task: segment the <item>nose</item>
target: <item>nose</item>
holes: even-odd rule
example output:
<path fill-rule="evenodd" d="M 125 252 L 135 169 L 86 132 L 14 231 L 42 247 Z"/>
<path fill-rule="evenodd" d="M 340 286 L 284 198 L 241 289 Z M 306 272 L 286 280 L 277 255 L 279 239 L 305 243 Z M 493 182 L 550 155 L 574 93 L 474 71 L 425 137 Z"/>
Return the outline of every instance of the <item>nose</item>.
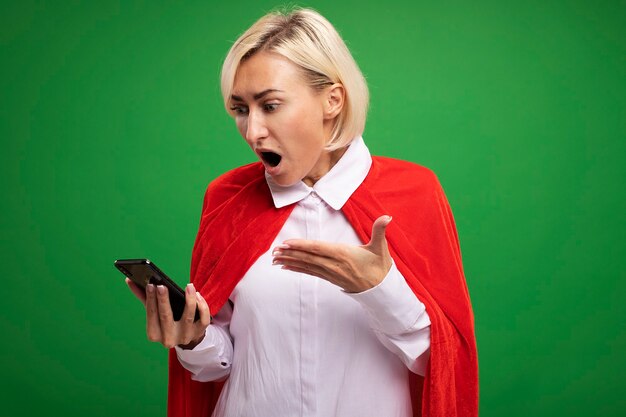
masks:
<path fill-rule="evenodd" d="M 268 136 L 268 131 L 263 115 L 258 112 L 249 111 L 250 112 L 247 118 L 247 125 L 245 131 L 245 138 L 247 142 L 251 145 L 253 145 L 260 140 Z"/>

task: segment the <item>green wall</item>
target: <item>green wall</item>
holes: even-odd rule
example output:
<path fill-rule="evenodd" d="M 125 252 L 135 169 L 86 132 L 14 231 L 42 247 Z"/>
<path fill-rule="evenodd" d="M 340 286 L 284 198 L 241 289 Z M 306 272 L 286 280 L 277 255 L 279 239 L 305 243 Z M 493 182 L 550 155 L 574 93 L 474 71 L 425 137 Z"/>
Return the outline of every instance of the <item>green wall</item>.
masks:
<path fill-rule="evenodd" d="M 617 416 L 626 413 L 624 378 L 625 324 L 625 233 L 626 7 L 624 2 L 496 1 L 380 3 L 338 0 L 299 3 L 317 8 L 339 28 L 369 81 L 372 99 L 365 139 L 373 153 L 406 159 L 428 166 L 438 174 L 455 213 L 475 315 L 480 364 L 482 416 Z M 182 284 L 188 279 L 191 248 L 198 223 L 203 193 L 208 182 L 224 171 L 254 159 L 222 107 L 218 84 L 220 63 L 236 35 L 278 3 L 257 0 L 232 2 L 3 1 L 0 12 L 0 122 L 2 185 L 1 247 L 4 285 L 0 314 L 1 415 L 130 416 L 164 415 L 166 400 L 166 350 L 146 340 L 143 313 L 112 264 L 115 258 L 148 256 Z"/>

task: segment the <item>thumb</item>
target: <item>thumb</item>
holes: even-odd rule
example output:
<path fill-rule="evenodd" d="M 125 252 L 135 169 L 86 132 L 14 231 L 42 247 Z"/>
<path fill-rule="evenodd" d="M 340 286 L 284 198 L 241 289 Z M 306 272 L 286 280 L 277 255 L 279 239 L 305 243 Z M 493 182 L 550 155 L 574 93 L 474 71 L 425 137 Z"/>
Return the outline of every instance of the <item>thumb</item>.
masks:
<path fill-rule="evenodd" d="M 387 245 L 385 234 L 386 229 L 393 217 L 385 215 L 376 219 L 372 227 L 372 232 L 371 239 L 367 246 L 368 246 L 370 250 L 377 254 L 382 255 L 388 250 Z"/>

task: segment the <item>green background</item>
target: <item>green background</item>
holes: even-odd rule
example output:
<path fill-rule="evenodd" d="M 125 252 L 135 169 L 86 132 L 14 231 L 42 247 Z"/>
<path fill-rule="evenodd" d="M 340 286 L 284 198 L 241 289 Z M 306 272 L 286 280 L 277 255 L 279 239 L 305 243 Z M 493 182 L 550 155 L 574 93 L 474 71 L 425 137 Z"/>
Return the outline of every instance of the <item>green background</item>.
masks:
<path fill-rule="evenodd" d="M 625 414 L 625 236 L 626 3 L 546 1 L 412 2 L 322 1 L 298 3 L 315 7 L 337 26 L 364 72 L 371 90 L 371 109 L 364 137 L 372 153 L 410 160 L 431 167 L 440 178 L 455 213 L 475 316 L 480 366 L 481 416 L 616 416 Z M 1 247 L 4 285 L 0 313 L 1 415 L 130 416 L 164 415 L 166 402 L 166 350 L 145 338 L 143 311 L 111 264 L 116 258 L 148 256 L 183 285 L 188 279 L 191 252 L 206 184 L 222 172 L 255 159 L 223 109 L 218 84 L 221 61 L 238 34 L 278 3 L 257 0 L 230 2 L 90 2 L 26 1 L 2 2 L 0 13 L 0 121 L 2 185 Z"/>

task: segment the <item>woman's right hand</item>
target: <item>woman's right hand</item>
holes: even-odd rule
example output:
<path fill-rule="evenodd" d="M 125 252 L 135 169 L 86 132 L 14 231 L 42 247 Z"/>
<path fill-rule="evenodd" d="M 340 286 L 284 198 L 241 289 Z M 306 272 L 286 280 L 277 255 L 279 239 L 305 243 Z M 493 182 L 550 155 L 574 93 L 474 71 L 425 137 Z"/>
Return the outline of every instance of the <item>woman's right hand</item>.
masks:
<path fill-rule="evenodd" d="M 191 349 L 203 340 L 206 329 L 210 324 L 211 318 L 208 304 L 192 284 L 188 284 L 185 290 L 185 307 L 180 321 L 174 321 L 169 299 L 168 289 L 164 286 L 156 286 L 152 284 L 148 284 L 145 292 L 131 280 L 126 277 L 126 283 L 132 292 L 144 305 L 146 309 L 146 324 L 147 336 L 149 340 L 160 343 L 167 348 L 178 346 L 185 349 Z M 199 312 L 199 320 L 194 322 L 196 306 Z"/>

